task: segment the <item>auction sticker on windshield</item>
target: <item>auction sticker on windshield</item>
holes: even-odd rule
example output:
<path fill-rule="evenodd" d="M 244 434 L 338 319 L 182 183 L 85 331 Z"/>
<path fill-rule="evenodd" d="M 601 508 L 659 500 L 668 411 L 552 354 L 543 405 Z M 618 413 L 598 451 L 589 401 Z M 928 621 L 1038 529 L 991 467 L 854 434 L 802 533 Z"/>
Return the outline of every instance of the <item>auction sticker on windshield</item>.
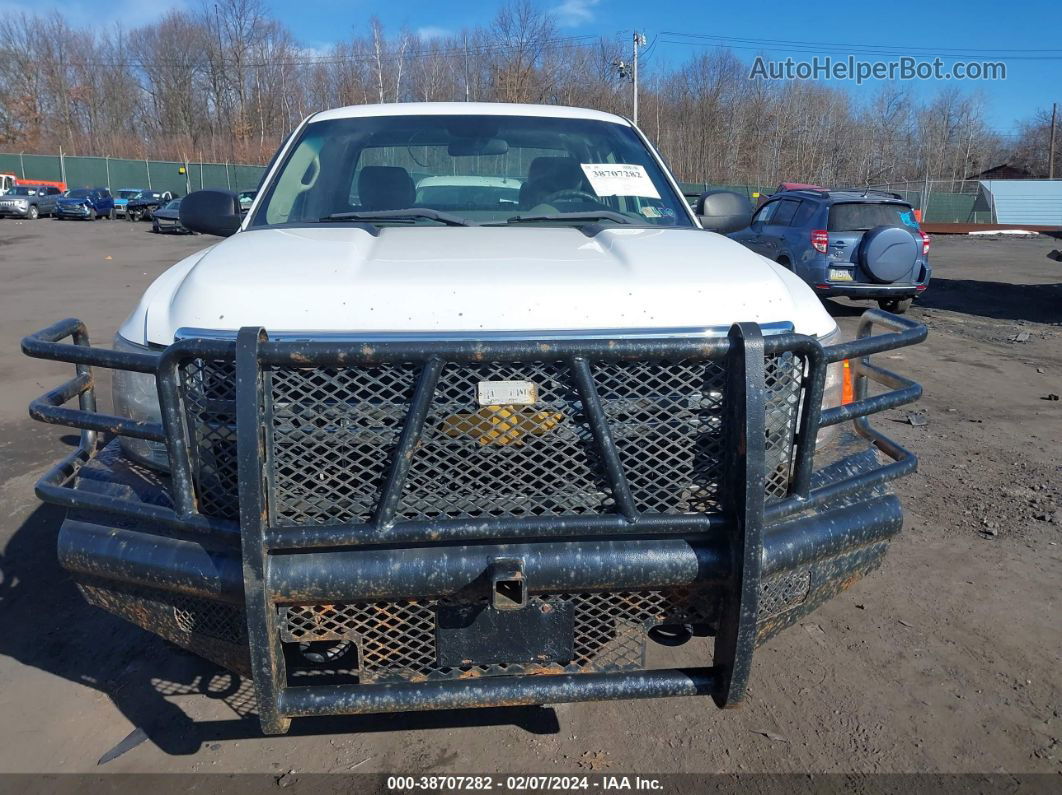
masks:
<path fill-rule="evenodd" d="M 598 196 L 633 196 L 660 199 L 660 195 L 643 166 L 634 164 L 580 164 L 592 187 Z"/>

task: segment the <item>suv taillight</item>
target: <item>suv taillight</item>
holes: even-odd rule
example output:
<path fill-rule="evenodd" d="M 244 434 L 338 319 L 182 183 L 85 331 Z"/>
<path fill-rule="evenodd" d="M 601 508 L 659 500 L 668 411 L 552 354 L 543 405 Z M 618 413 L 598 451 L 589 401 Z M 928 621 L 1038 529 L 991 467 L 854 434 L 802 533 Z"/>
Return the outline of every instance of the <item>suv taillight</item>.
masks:
<path fill-rule="evenodd" d="M 923 256 L 928 255 L 930 248 L 930 237 L 923 231 L 919 229 L 919 234 L 922 240 L 922 252 Z"/>
<path fill-rule="evenodd" d="M 815 230 L 811 232 L 811 242 L 815 250 L 821 253 L 826 253 L 828 248 L 829 239 L 827 230 Z"/>

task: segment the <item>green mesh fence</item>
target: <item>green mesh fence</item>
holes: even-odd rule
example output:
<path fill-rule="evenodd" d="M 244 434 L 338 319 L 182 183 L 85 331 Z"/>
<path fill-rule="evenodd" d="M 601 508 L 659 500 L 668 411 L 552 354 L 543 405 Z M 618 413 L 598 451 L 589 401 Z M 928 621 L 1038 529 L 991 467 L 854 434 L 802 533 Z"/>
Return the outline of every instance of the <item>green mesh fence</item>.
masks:
<path fill-rule="evenodd" d="M 107 187 L 113 190 L 125 188 L 146 188 L 169 191 L 181 195 L 202 188 L 219 188 L 237 191 L 256 189 L 265 170 L 263 166 L 236 164 L 196 163 L 97 157 L 64 156 L 61 164 L 59 155 L 0 154 L 0 173 L 11 173 L 20 178 L 56 181 L 62 180 L 65 169 L 65 180 L 69 187 Z"/>
<path fill-rule="evenodd" d="M 928 211 L 923 214 L 923 223 L 991 223 L 991 212 L 973 209 L 977 193 L 931 192 L 928 199 Z M 731 185 L 696 182 L 679 182 L 680 188 L 687 197 L 695 201 L 695 197 L 708 190 L 728 190 L 743 194 L 751 198 L 757 191 L 763 196 L 767 196 L 774 192 L 775 186 Z M 922 195 L 920 191 L 896 191 L 915 208 L 922 209 Z"/>
<path fill-rule="evenodd" d="M 180 195 L 202 188 L 217 188 L 238 191 L 256 189 L 265 171 L 263 166 L 236 164 L 200 163 L 75 156 L 65 156 L 61 165 L 59 155 L 0 154 L 0 173 L 12 173 L 21 178 L 59 181 L 65 168 L 65 180 L 70 187 L 108 187 L 113 190 L 125 188 L 147 188 L 170 191 Z M 974 210 L 975 193 L 930 192 L 927 211 L 922 218 L 926 222 L 990 223 L 990 212 Z M 775 186 L 697 182 L 680 182 L 680 187 L 690 199 L 707 190 L 724 189 L 742 193 L 751 198 L 757 192 L 765 196 L 773 192 Z M 899 192 L 915 207 L 921 209 L 921 191 Z M 182 167 L 186 168 L 186 174 L 179 173 Z"/>

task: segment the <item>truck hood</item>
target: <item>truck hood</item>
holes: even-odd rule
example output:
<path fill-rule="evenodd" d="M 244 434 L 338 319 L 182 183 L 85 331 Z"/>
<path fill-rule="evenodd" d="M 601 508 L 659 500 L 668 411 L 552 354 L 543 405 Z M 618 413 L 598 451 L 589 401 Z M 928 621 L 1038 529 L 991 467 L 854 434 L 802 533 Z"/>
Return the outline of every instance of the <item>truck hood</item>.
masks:
<path fill-rule="evenodd" d="M 695 229 L 607 229 L 589 237 L 577 228 L 515 227 L 383 227 L 376 236 L 357 226 L 245 230 L 175 265 L 156 280 L 119 332 L 130 341 L 170 344 L 179 328 L 234 332 L 244 326 L 261 326 L 272 332 L 469 332 L 470 336 L 494 331 L 647 330 L 730 325 L 737 321 L 790 322 L 803 334 L 826 335 L 836 326 L 809 288 L 790 272 L 722 236 Z"/>

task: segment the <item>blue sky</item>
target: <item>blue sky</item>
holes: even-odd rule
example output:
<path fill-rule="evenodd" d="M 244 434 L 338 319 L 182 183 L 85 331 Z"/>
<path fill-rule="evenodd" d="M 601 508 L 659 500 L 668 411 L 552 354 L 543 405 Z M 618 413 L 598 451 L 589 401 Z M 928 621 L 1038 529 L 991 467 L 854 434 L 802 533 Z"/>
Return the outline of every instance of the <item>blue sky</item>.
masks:
<path fill-rule="evenodd" d="M 646 2 L 642 0 L 539 0 L 542 7 L 551 10 L 564 35 L 624 36 L 638 28 L 657 41 L 646 66 L 675 64 L 714 45 L 711 40 L 686 37 L 686 44 L 670 43 L 679 37 L 665 35 L 670 31 L 747 40 L 730 43 L 736 55 L 750 63 L 758 52 L 772 58 L 810 59 L 815 53 L 836 58 L 861 47 L 869 61 L 873 59 L 866 47 L 886 48 L 899 54 L 918 47 L 918 55 L 967 55 L 966 59 L 1002 61 L 1008 66 L 1006 81 L 962 81 L 963 90 L 983 93 L 990 126 L 1003 134 L 1013 133 L 1015 122 L 1056 101 L 1062 103 L 1062 44 L 1059 0 L 1020 0 L 1016 2 L 908 0 L 891 4 L 838 0 L 830 2 L 761 0 L 741 3 L 723 3 L 694 0 L 682 2 Z M 453 32 L 488 22 L 502 0 L 444 0 L 434 3 L 399 0 L 263 0 L 307 47 L 322 48 L 355 30 L 364 32 L 369 18 L 375 14 L 392 33 L 404 27 L 427 35 Z M 77 0 L 0 0 L 0 13 L 13 10 L 42 11 L 60 9 L 76 24 L 143 24 L 173 8 L 199 7 L 201 0 L 111 0 L 105 3 Z M 857 96 L 869 96 L 878 86 L 872 81 L 861 86 L 837 82 Z M 935 91 L 941 81 L 916 84 L 919 94 Z M 748 39 L 811 43 L 807 44 L 761 44 Z"/>
<path fill-rule="evenodd" d="M 1021 0 L 1014 2 L 908 0 L 896 3 L 869 3 L 856 0 L 722 3 L 693 0 L 685 2 L 646 2 L 642 0 L 543 0 L 542 6 L 553 10 L 566 35 L 629 35 L 636 28 L 659 40 L 648 62 L 676 63 L 707 47 L 688 44 L 666 44 L 665 30 L 739 38 L 827 43 L 820 54 L 837 56 L 851 50 L 853 45 L 876 45 L 904 52 L 906 48 L 919 48 L 919 53 L 931 54 L 939 47 L 983 60 L 1003 60 L 1007 66 L 1006 81 L 962 81 L 963 89 L 983 92 L 990 125 L 1001 133 L 1013 133 L 1014 122 L 1055 101 L 1062 103 L 1062 44 L 1059 0 Z M 307 45 L 319 46 L 354 27 L 362 29 L 370 15 L 378 16 L 386 28 L 454 32 L 490 20 L 501 0 L 444 0 L 438 3 L 365 0 L 316 0 L 299 5 L 297 14 L 285 0 L 269 0 L 271 7 Z M 803 48 L 805 52 L 790 52 L 746 42 L 735 42 L 733 52 L 750 63 L 759 51 L 772 58 L 810 58 L 818 48 Z M 870 95 L 879 85 L 872 81 L 860 87 L 837 82 L 858 95 Z M 918 92 L 935 91 L 941 81 L 918 84 Z M 1046 56 L 1054 60 L 1032 60 L 1030 56 Z M 1018 51 L 1054 50 L 1050 52 L 1031 53 Z"/>

